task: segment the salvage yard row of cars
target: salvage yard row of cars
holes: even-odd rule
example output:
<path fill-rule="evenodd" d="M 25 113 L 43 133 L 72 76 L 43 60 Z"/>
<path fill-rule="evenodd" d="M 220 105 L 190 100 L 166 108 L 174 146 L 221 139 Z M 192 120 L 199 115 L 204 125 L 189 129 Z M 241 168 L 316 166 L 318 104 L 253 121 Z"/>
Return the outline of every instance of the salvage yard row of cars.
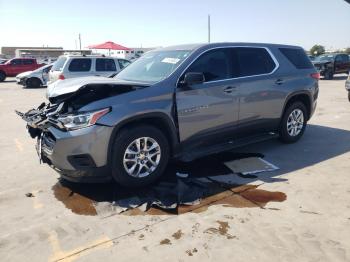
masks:
<path fill-rule="evenodd" d="M 8 77 L 16 77 L 17 83 L 27 87 L 33 88 L 42 86 L 46 86 L 49 82 L 53 82 L 59 79 L 63 80 L 67 78 L 71 78 L 87 76 L 103 76 L 107 77 L 118 72 L 132 62 L 125 59 L 114 58 L 102 56 L 93 56 L 63 55 L 55 63 L 47 65 L 37 63 L 36 59 L 30 58 L 17 58 L 11 59 L 0 65 L 0 82 L 2 82 Z"/>
<path fill-rule="evenodd" d="M 330 76 L 327 70 L 332 70 L 332 76 L 337 73 L 349 72 L 350 66 L 341 54 L 319 58 L 313 64 L 301 47 L 287 45 L 248 43 L 216 43 L 218 44 L 186 45 L 157 49 L 147 53 L 132 63 L 126 60 L 101 56 L 84 56 L 68 55 L 62 56 L 53 64 L 17 76 L 17 81 L 24 85 L 34 86 L 29 79 L 38 78 L 37 86 L 48 84 L 47 93 L 48 103 L 43 103 L 37 108 L 24 113 L 16 112 L 26 121 L 29 134 L 37 140 L 37 150 L 41 161 L 51 166 L 65 179 L 76 182 L 99 182 L 113 179 L 123 186 L 138 187 L 150 184 L 162 175 L 170 159 L 186 161 L 278 136 L 283 143 L 292 143 L 298 141 L 305 131 L 306 125 L 316 108 L 320 74 Z M 350 78 L 346 85 L 350 94 Z"/>

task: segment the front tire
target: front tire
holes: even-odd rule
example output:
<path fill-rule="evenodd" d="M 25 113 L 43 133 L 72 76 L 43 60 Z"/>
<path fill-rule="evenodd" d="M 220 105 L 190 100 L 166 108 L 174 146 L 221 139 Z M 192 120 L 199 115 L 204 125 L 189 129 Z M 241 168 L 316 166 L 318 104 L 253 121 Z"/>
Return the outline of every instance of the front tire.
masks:
<path fill-rule="evenodd" d="M 126 187 L 142 187 L 150 184 L 157 180 L 163 173 L 168 163 L 170 153 L 168 140 L 160 130 L 152 126 L 144 125 L 139 125 L 121 130 L 120 134 L 118 134 L 113 144 L 111 164 L 112 164 L 112 175 L 116 182 Z"/>
<path fill-rule="evenodd" d="M 42 84 L 40 79 L 36 78 L 29 78 L 26 82 L 26 86 L 29 88 L 39 88 L 41 85 Z"/>
<path fill-rule="evenodd" d="M 280 140 L 285 143 L 293 143 L 299 140 L 302 136 L 305 130 L 307 122 L 307 110 L 305 106 L 302 102 L 295 102 L 288 107 L 284 113 L 280 126 Z"/>

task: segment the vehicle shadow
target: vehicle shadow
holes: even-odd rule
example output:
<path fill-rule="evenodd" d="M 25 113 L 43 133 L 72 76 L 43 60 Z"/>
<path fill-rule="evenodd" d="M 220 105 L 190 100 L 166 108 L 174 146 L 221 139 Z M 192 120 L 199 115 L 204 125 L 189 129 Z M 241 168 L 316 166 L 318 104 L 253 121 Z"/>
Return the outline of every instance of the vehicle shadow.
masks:
<path fill-rule="evenodd" d="M 346 153 L 350 151 L 350 131 L 331 127 L 316 125 L 309 125 L 303 137 L 298 143 L 292 144 L 283 144 L 277 140 L 272 140 L 236 149 L 230 152 L 226 152 L 209 156 L 186 163 L 177 161 L 170 164 L 162 178 L 155 184 L 143 189 L 130 189 L 124 188 L 112 182 L 107 184 L 84 184 L 72 183 L 62 180 L 57 183 L 53 188 L 56 198 L 65 203 L 71 195 L 77 194 L 95 203 L 103 202 L 107 202 L 113 205 L 123 199 L 132 199 L 136 197 L 145 199 L 154 197 L 154 192 L 161 191 L 157 196 L 157 201 L 164 203 L 168 203 L 170 198 L 177 194 L 177 190 L 182 191 L 182 195 L 187 191 L 188 197 L 186 197 L 188 202 L 194 202 L 200 198 L 205 202 L 209 198 L 214 200 L 228 190 L 242 192 L 236 188 L 241 188 L 253 182 L 261 181 L 265 183 L 271 183 L 285 181 L 289 180 L 284 175 L 288 173 L 314 165 Z M 279 170 L 252 175 L 244 176 L 240 174 L 236 174 L 232 175 L 232 171 L 223 164 L 224 162 L 249 157 L 265 157 L 269 161 L 280 168 Z M 214 179 L 225 175 L 230 175 L 231 180 L 230 185 L 223 183 L 211 183 L 203 185 L 196 180 L 204 178 Z M 250 206 L 252 204 L 261 208 L 263 203 L 255 200 L 244 206 Z M 187 174 L 188 178 L 179 178 L 176 173 Z M 178 187 L 179 183 L 185 183 L 186 191 Z M 65 190 L 66 198 L 58 197 L 61 194 L 60 191 Z M 256 188 L 248 187 L 248 191 Z M 247 196 L 243 196 L 243 200 L 247 200 Z M 242 199 L 238 199 L 239 203 L 243 203 Z M 260 199 L 255 194 L 255 199 Z M 268 194 L 265 191 L 264 198 Z M 217 201 L 212 201 L 211 205 Z"/>

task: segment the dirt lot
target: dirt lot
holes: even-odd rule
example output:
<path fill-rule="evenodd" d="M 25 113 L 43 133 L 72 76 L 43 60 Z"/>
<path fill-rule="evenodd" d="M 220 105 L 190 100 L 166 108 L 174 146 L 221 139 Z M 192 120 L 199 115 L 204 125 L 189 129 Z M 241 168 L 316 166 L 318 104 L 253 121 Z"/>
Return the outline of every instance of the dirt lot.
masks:
<path fill-rule="evenodd" d="M 339 76 L 331 81 L 320 81 L 320 94 L 317 111 L 311 121 L 302 140 L 293 145 L 282 145 L 276 139 L 236 150 L 236 152 L 262 153 L 267 160 L 281 168 L 277 171 L 268 172 L 247 178 L 236 177 L 238 183 L 243 186 L 208 197 L 199 208 L 184 210 L 183 214 L 168 214 L 154 210 L 150 212 L 126 212 L 118 215 L 110 208 L 118 195 L 126 193 L 130 196 L 134 192 L 119 190 L 118 185 L 75 185 L 59 182 L 57 173 L 47 166 L 39 164 L 33 141 L 26 132 L 24 122 L 14 113 L 14 109 L 27 110 L 43 101 L 46 89 L 23 89 L 10 79 L 0 85 L 0 174 L 1 178 L 0 189 L 0 261 L 189 261 L 350 261 L 350 107 L 344 87 L 345 76 Z M 198 166 L 203 176 L 215 175 L 217 160 L 212 158 L 204 162 L 197 162 L 190 167 L 195 171 Z"/>

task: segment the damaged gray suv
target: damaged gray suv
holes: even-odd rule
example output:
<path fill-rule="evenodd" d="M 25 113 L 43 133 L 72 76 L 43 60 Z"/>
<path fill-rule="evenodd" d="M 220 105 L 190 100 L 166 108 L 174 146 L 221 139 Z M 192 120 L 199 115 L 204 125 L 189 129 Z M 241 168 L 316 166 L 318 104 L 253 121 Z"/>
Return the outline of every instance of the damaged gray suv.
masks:
<path fill-rule="evenodd" d="M 290 143 L 296 142 L 303 135 L 307 122 L 314 112 L 318 95 L 318 83 L 319 75 L 301 47 L 271 44 L 233 43 L 216 43 L 218 44 L 187 45 L 164 48 L 149 52 L 120 72 L 114 78 L 90 77 L 63 80 L 49 87 L 47 95 L 49 103 L 44 103 L 37 108 L 24 113 L 17 112 L 27 123 L 28 131 L 33 138 L 37 138 L 37 149 L 40 159 L 58 171 L 63 178 L 71 181 L 90 182 L 105 181 L 113 178 L 119 183 L 125 186 L 143 186 L 153 182 L 162 175 L 170 159 L 189 161 L 206 155 L 228 150 L 240 146 L 278 136 L 283 142 Z"/>

